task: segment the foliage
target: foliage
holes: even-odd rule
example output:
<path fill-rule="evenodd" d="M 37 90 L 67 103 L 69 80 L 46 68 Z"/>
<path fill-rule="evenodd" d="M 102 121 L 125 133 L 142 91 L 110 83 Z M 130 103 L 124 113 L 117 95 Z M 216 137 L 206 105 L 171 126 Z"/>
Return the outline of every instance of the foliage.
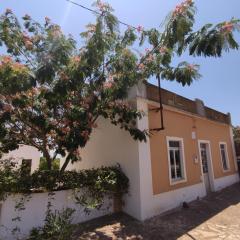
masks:
<path fill-rule="evenodd" d="M 1 198 L 5 198 L 9 193 L 20 193 L 29 194 L 33 192 L 55 191 L 62 190 L 73 189 L 75 192 L 75 196 L 78 203 L 88 208 L 101 207 L 105 196 L 115 194 L 115 193 L 122 194 L 127 193 L 129 185 L 129 181 L 125 174 L 121 170 L 120 166 L 106 167 L 78 171 L 66 171 L 62 174 L 57 170 L 36 171 L 31 175 L 22 173 L 21 169 L 17 168 L 14 162 L 5 160 L 2 160 L 0 167 L 0 194 Z M 82 195 L 78 195 L 81 191 Z M 95 204 L 93 205 L 93 200 Z"/>
<path fill-rule="evenodd" d="M 27 240 L 62 240 L 71 239 L 71 236 L 73 232 L 74 228 L 72 224 L 72 216 L 74 212 L 74 210 L 70 208 L 63 209 L 62 211 L 58 211 L 58 210 L 53 211 L 49 208 L 48 207 L 47 212 L 45 219 L 45 223 L 43 227 L 37 228 L 32 229 L 30 236 Z"/>
<path fill-rule="evenodd" d="M 48 170 L 42 171 L 38 170 L 31 175 L 20 169 L 14 161 L 5 159 L 0 161 L 0 194 L 1 200 L 5 200 L 8 194 L 23 193 L 15 205 L 16 216 L 11 219 L 16 225 L 12 230 L 12 234 L 16 237 L 22 235 L 18 225 L 21 220 L 21 212 L 25 210 L 25 203 L 29 201 L 31 197 L 31 193 L 38 192 L 49 192 L 49 196 L 54 195 L 53 191 L 66 190 L 70 189 L 73 190 L 73 196 L 77 204 L 83 206 L 86 213 L 89 213 L 91 209 L 100 209 L 104 202 L 106 196 L 111 197 L 115 194 L 121 195 L 128 192 L 129 180 L 122 171 L 119 165 L 111 167 L 103 167 L 95 169 L 82 170 L 78 172 L 74 171 L 66 171 L 60 174 L 60 170 Z M 70 236 L 73 230 L 73 226 L 71 224 L 72 217 L 74 210 L 69 208 L 58 211 L 51 210 L 51 201 L 49 200 L 46 214 L 45 223 L 43 227 L 32 230 L 31 235 L 29 239 L 43 239 L 55 239 L 60 240 L 65 239 Z"/>
<path fill-rule="evenodd" d="M 222 52 L 231 49 L 238 49 L 238 45 L 234 39 L 233 31 L 239 30 L 239 20 L 235 19 L 215 25 L 207 24 L 195 32 L 193 31 L 194 19 L 196 9 L 192 0 L 186 0 L 180 4 L 169 14 L 163 27 L 163 32 L 156 29 L 145 30 L 140 26 L 135 29 L 130 27 L 122 33 L 119 28 L 117 19 L 113 14 L 113 10 L 110 6 L 98 0 L 94 5 L 101 14 L 96 14 L 96 23 L 87 25 L 86 31 L 81 34 L 83 44 L 78 50 L 76 41 L 70 36 L 65 36 L 58 25 L 52 23 L 48 17 L 43 24 L 36 22 L 28 14 L 23 17 L 23 26 L 9 8 L 0 18 L 0 44 L 6 47 L 8 56 L 2 56 L 0 62 L 0 152 L 6 153 L 17 148 L 21 144 L 33 146 L 43 153 L 48 165 L 48 170 L 52 169 L 53 161 L 59 156 L 66 158 L 61 170 L 62 173 L 69 163 L 80 160 L 80 153 L 79 148 L 85 147 L 100 117 L 109 119 L 111 123 L 129 132 L 134 139 L 142 141 L 147 139 L 148 131 L 138 129 L 136 122 L 144 114 L 126 101 L 128 90 L 136 84 L 142 82 L 152 76 L 156 76 L 171 81 L 176 81 L 183 85 L 188 85 L 201 76 L 198 72 L 198 65 L 188 63 L 184 61 L 176 66 L 172 66 L 173 58 L 182 55 L 185 51 L 194 56 L 217 57 L 221 56 Z M 139 55 L 133 50 L 138 42 L 141 46 L 146 40 L 149 47 L 144 53 Z"/>
<path fill-rule="evenodd" d="M 27 172 L 23 169 L 18 167 L 17 163 L 10 159 L 7 160 L 3 159 L 4 160 L 0 160 L 0 199 L 4 199 L 7 196 L 8 192 L 17 193 L 28 193 L 30 188 L 31 188 L 31 182 L 28 181 L 31 177 L 28 172 Z"/>
<path fill-rule="evenodd" d="M 234 127 L 233 128 L 233 133 L 234 141 L 238 144 L 240 144 L 240 127 L 238 126 Z"/>
<path fill-rule="evenodd" d="M 40 159 L 39 170 L 48 170 L 47 161 L 44 157 L 41 157 Z M 52 169 L 55 170 L 59 170 L 60 168 L 60 159 L 57 158 L 53 160 L 52 163 Z"/>

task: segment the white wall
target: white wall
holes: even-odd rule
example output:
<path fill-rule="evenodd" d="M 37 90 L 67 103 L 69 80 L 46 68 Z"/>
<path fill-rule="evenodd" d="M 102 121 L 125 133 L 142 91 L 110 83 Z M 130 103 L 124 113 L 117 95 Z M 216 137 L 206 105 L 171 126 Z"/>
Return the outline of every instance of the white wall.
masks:
<path fill-rule="evenodd" d="M 151 173 L 151 166 L 149 169 L 149 163 L 145 165 L 144 161 L 148 161 L 149 152 L 142 146 L 147 146 L 150 144 L 133 140 L 129 133 L 121 129 L 117 126 L 112 125 L 109 120 L 103 119 L 98 120 L 98 128 L 95 129 L 90 140 L 82 151 L 81 153 L 82 161 L 68 167 L 68 169 L 84 169 L 105 166 L 110 166 L 119 163 L 121 166 L 123 171 L 129 179 L 130 183 L 129 194 L 125 195 L 124 198 L 125 205 L 123 207 L 123 211 L 137 219 L 142 220 L 142 202 L 147 196 L 144 191 L 140 192 L 146 185 L 144 183 L 146 180 L 148 189 L 144 189 L 150 194 L 152 193 L 152 188 L 151 181 L 149 177 Z M 136 99 L 136 97 L 146 97 L 146 89 L 144 84 L 139 84 L 130 90 L 128 99 L 141 110 L 147 110 L 146 105 L 142 106 L 140 99 Z M 146 123 L 147 115 L 144 118 L 138 121 L 138 127 L 142 129 L 148 129 Z M 145 174 L 148 170 L 148 177 L 140 179 L 140 175 Z"/>
<path fill-rule="evenodd" d="M 239 182 L 239 174 L 237 173 L 229 176 L 228 176 L 220 178 L 214 179 L 214 190 L 217 191 L 218 191 L 233 184 L 237 182 Z"/>
<path fill-rule="evenodd" d="M 47 208 L 48 198 L 48 193 L 35 193 L 31 195 L 30 200 L 24 205 L 26 209 L 18 214 L 15 210 L 16 201 L 18 201 L 22 195 L 18 194 L 10 196 L 5 201 L 0 204 L 0 240 L 13 240 L 18 239 L 11 234 L 11 230 L 16 226 L 20 227 L 21 233 L 18 237 L 26 237 L 29 233 L 30 230 L 34 227 L 39 227 L 44 224 L 45 214 Z M 112 200 L 105 198 L 105 203 L 100 210 L 94 210 L 88 215 L 84 212 L 84 208 L 76 204 L 73 197 L 72 193 L 69 189 L 68 191 L 57 191 L 55 196 L 55 200 L 51 201 L 54 209 L 61 210 L 68 207 L 76 210 L 73 216 L 73 223 L 79 223 L 111 213 L 112 213 Z M 21 222 L 17 223 L 12 221 L 12 217 L 13 218 L 17 216 L 21 216 Z"/>
<path fill-rule="evenodd" d="M 14 162 L 15 160 L 20 166 L 22 163 L 22 159 L 32 159 L 32 163 L 31 172 L 32 174 L 37 168 L 38 170 L 40 159 L 41 153 L 35 148 L 31 146 L 24 145 L 20 145 L 19 148 L 6 154 L 2 157 L 3 159 L 14 158 Z"/>
<path fill-rule="evenodd" d="M 147 142 L 138 142 L 139 154 L 139 162 L 140 182 L 140 186 L 141 206 L 141 210 L 140 208 L 141 215 L 139 220 L 144 220 L 149 217 L 151 217 L 149 214 L 149 210 L 154 208 L 153 201 L 152 203 L 153 197 L 153 190 L 152 179 L 151 158 L 150 145 L 150 141 L 151 140 L 147 139 Z M 146 115 L 139 121 L 138 122 L 138 128 L 142 130 L 147 129 L 149 129 L 148 112 L 148 105 L 146 101 L 144 99 L 138 98 L 137 103 L 138 109 L 140 109 L 144 111 Z"/>
<path fill-rule="evenodd" d="M 146 208 L 144 218 L 146 219 L 157 215 L 177 207 L 181 207 L 183 202 L 190 202 L 197 199 L 197 198 L 201 198 L 205 196 L 206 195 L 206 191 L 204 185 L 201 183 L 193 185 L 186 187 L 180 188 L 176 190 L 167 192 L 160 194 L 152 196 L 152 198 L 150 202 L 144 207 Z"/>
<path fill-rule="evenodd" d="M 76 169 L 76 170 L 100 167 L 103 166 L 111 166 L 119 163 L 123 171 L 128 177 L 130 181 L 130 185 L 129 194 L 125 195 L 125 199 L 124 200 L 125 204 L 123 210 L 134 217 L 138 219 L 140 218 L 140 204 L 139 181 L 139 174 L 138 151 L 138 142 L 133 140 L 129 134 L 129 133 L 123 130 L 116 126 L 112 125 L 109 121 L 104 119 L 100 119 L 97 124 L 98 124 L 98 128 L 95 129 L 91 136 L 90 140 L 87 144 L 85 148 L 81 150 L 82 161 L 76 163 L 72 165 L 69 165 L 67 169 Z"/>

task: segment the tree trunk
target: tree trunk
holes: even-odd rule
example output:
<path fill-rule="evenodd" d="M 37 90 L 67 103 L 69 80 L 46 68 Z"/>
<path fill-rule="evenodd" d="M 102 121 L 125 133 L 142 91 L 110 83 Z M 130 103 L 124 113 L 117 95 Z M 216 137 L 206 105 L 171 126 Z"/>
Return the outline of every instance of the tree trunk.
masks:
<path fill-rule="evenodd" d="M 48 170 L 52 170 L 52 157 L 51 159 L 50 155 L 46 149 L 43 153 L 43 155 L 47 162 Z"/>
<path fill-rule="evenodd" d="M 72 152 L 70 152 L 66 158 L 64 163 L 60 170 L 60 174 L 62 174 L 65 170 L 70 161 L 72 156 Z"/>

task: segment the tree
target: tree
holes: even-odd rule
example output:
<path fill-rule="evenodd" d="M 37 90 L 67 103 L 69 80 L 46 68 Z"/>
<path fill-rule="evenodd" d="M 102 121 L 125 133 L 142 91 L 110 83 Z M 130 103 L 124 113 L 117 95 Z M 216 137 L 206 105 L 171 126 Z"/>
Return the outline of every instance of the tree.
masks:
<path fill-rule="evenodd" d="M 237 127 L 233 127 L 233 133 L 234 141 L 239 144 L 240 144 L 240 126 L 235 126 Z"/>
<path fill-rule="evenodd" d="M 236 153 L 237 156 L 240 156 L 240 126 L 235 126 L 237 127 L 233 127 L 233 136 L 235 145 Z"/>
<path fill-rule="evenodd" d="M 74 162 L 80 159 L 79 149 L 84 147 L 90 138 L 93 129 L 97 127 L 97 120 L 101 117 L 108 119 L 114 124 L 127 131 L 135 140 L 146 141 L 148 130 L 140 131 L 136 125 L 136 120 L 144 114 L 126 101 L 128 90 L 137 83 L 142 82 L 152 76 L 158 76 L 164 79 L 190 85 L 196 79 L 200 77 L 198 70 L 199 66 L 183 62 L 175 67 L 171 65 L 173 57 L 179 56 L 188 51 L 191 56 L 220 57 L 223 51 L 231 49 L 238 49 L 238 45 L 233 36 L 233 31 L 239 29 L 239 20 L 234 19 L 216 25 L 208 24 L 204 26 L 198 31 L 193 31 L 195 9 L 193 1 L 187 0 L 180 4 L 168 15 L 163 32 L 156 29 L 144 30 L 140 25 L 136 28 L 130 27 L 123 32 L 119 31 L 119 23 L 113 12 L 111 6 L 98 0 L 94 5 L 101 14 L 96 14 L 96 23 L 87 25 L 85 32 L 80 34 L 85 43 L 78 50 L 76 41 L 70 36 L 65 36 L 58 25 L 52 23 L 48 17 L 43 24 L 36 22 L 28 14 L 23 17 L 23 26 L 18 20 L 11 10 L 7 9 L 0 19 L 0 44 L 6 47 L 8 55 L 1 57 L 0 68 L 0 152 L 5 153 L 18 148 L 19 144 L 31 145 L 41 151 L 48 164 L 48 169 L 52 168 L 53 161 L 59 156 L 66 158 L 61 170 L 65 169 L 69 162 Z M 133 46 L 137 42 L 142 46 L 146 41 L 149 47 L 143 55 L 135 52 Z"/>

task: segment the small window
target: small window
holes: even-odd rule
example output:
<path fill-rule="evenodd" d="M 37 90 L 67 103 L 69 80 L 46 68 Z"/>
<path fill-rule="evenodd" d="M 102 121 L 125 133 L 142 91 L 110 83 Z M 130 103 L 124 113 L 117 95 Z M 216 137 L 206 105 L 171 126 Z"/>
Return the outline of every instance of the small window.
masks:
<path fill-rule="evenodd" d="M 220 151 L 222 163 L 223 170 L 225 171 L 229 170 L 229 164 L 227 151 L 227 147 L 226 143 L 220 143 Z"/>
<path fill-rule="evenodd" d="M 172 138 L 168 138 L 168 150 L 169 162 L 169 166 L 170 170 L 169 170 L 171 181 L 171 183 L 179 182 L 180 181 L 185 180 L 184 160 L 183 149 L 183 140 L 181 139 Z"/>
<path fill-rule="evenodd" d="M 21 169 L 22 173 L 26 174 L 30 174 L 31 173 L 32 161 L 31 159 L 23 159 L 22 162 Z"/>

